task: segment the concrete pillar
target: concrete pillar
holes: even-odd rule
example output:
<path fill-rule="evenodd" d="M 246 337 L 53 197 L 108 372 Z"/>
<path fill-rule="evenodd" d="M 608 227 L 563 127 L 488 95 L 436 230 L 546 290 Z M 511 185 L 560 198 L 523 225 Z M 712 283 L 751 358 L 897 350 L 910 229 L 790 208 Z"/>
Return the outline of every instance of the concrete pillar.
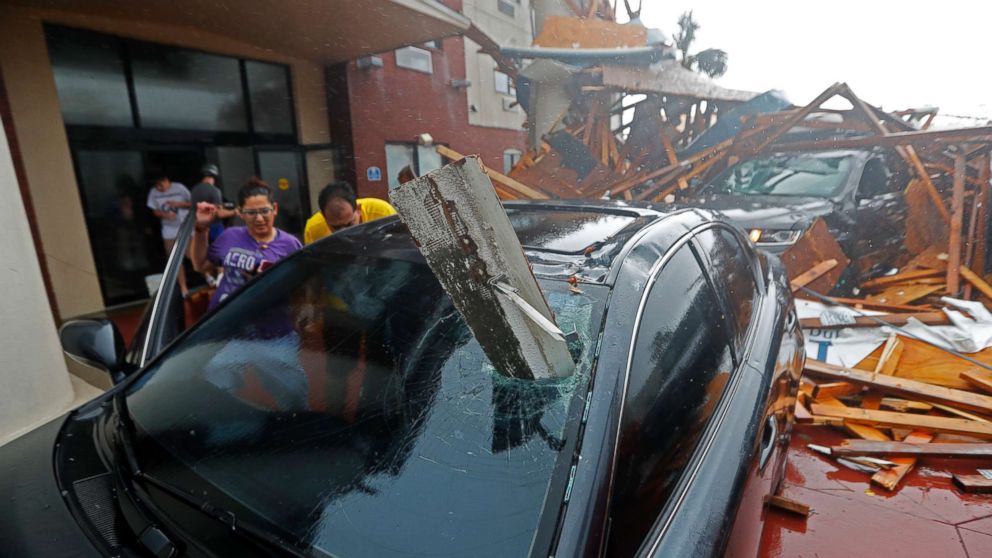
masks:
<path fill-rule="evenodd" d="M 66 409 L 73 401 L 73 390 L 63 357 L 54 322 L 50 312 L 41 273 L 15 172 L 8 142 L 2 126 L 0 126 L 0 202 L 0 220 L 5 226 L 4 240 L 0 244 L 0 315 L 0 420 L 0 445 L 16 433 L 34 426 Z"/>

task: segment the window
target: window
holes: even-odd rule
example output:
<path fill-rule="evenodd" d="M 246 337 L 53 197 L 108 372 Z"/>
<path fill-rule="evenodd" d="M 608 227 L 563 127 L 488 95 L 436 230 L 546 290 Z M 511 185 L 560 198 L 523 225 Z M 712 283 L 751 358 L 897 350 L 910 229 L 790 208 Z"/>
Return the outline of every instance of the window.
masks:
<path fill-rule="evenodd" d="M 284 65 L 241 59 L 114 37 L 93 32 L 46 25 L 45 33 L 63 117 L 67 126 L 134 127 L 151 130 L 148 139 L 154 143 L 162 140 L 156 129 L 219 132 L 252 132 L 293 136 L 295 130 L 289 68 Z M 265 143 L 269 138 L 246 138 L 242 143 Z"/>
<path fill-rule="evenodd" d="M 254 131 L 261 133 L 272 133 L 293 134 L 292 100 L 289 81 L 288 68 L 282 65 L 253 61 L 246 61 L 245 66 Z"/>
<path fill-rule="evenodd" d="M 758 290 L 751 262 L 748 256 L 751 252 L 751 247 L 742 245 L 733 233 L 723 228 L 716 228 L 704 231 L 697 235 L 696 239 L 710 263 L 710 268 L 719 271 L 712 276 L 716 291 L 723 293 L 733 314 L 735 345 L 739 353 L 743 351 L 744 342 L 753 312 L 753 306 L 758 294 Z"/>
<path fill-rule="evenodd" d="M 503 160 L 504 174 L 508 174 L 519 161 L 522 154 L 520 150 L 514 149 L 506 149 L 503 154 Z"/>
<path fill-rule="evenodd" d="M 730 377 L 733 367 L 729 337 L 718 301 L 689 245 L 680 248 L 665 266 L 650 291 L 636 336 L 617 451 L 613 498 L 610 505 L 611 529 L 608 555 L 630 556 L 635 553 L 668 499 L 694 451 Z"/>
<path fill-rule="evenodd" d="M 398 175 L 405 166 L 409 166 L 418 176 L 420 176 L 443 166 L 443 159 L 433 146 L 426 146 L 409 143 L 387 143 L 385 147 L 387 181 L 390 186 L 399 185 Z"/>
<path fill-rule="evenodd" d="M 497 8 L 499 12 L 510 17 L 514 17 L 515 13 L 515 9 L 514 4 L 507 0 L 497 0 Z"/>
<path fill-rule="evenodd" d="M 417 47 L 410 46 L 395 50 L 396 63 L 398 67 L 404 68 L 428 74 L 433 74 L 432 57 L 431 52 Z"/>
<path fill-rule="evenodd" d="M 516 96 L 516 90 L 513 82 L 510 76 L 498 70 L 494 70 L 494 83 L 496 92 L 506 95 Z"/>
<path fill-rule="evenodd" d="M 369 555 L 369 542 L 375 540 L 375 557 L 431 555 L 494 557 L 527 555 L 539 528 L 546 494 L 560 499 L 568 477 L 556 473 L 559 454 L 569 461 L 569 410 L 577 393 L 584 395 L 607 287 L 584 284 L 582 294 L 570 293 L 565 281 L 545 281 L 541 285 L 562 328 L 577 331 L 583 348 L 579 368 L 573 377 L 536 382 L 496 375 L 474 337 L 427 265 L 392 259 L 356 258 L 308 248 L 260 276 L 166 352 L 128 389 L 127 405 L 141 434 L 135 448 L 149 474 L 187 490 L 198 488 L 245 511 L 247 518 L 313 547 L 313 554 L 332 556 Z"/>
<path fill-rule="evenodd" d="M 120 51 L 120 43 L 115 38 L 71 30 L 47 30 L 49 51 L 61 109 L 65 123 L 71 125 L 87 125 L 129 127 L 134 125 L 124 66 Z"/>
<path fill-rule="evenodd" d="M 237 59 L 137 42 L 132 50 L 134 88 L 142 127 L 220 131 L 248 131 L 240 67 Z"/>
<path fill-rule="evenodd" d="M 855 167 L 855 157 L 834 152 L 778 155 L 748 160 L 730 167 L 715 179 L 707 189 L 714 193 L 741 195 L 767 195 L 828 197 L 838 194 L 846 183 L 848 178 Z"/>

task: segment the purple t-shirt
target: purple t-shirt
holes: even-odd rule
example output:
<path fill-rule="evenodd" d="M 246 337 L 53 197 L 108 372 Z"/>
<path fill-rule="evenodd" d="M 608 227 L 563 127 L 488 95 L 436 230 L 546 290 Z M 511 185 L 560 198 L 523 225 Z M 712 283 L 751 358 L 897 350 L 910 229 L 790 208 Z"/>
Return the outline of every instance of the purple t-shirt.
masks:
<path fill-rule="evenodd" d="M 215 266 L 223 267 L 224 273 L 220 283 L 210 302 L 211 308 L 242 286 L 259 273 L 259 269 L 263 262 L 270 265 L 291 254 L 303 246 L 295 236 L 278 229 L 275 239 L 267 243 L 259 243 L 250 235 L 245 227 L 233 227 L 225 230 L 208 248 L 208 258 Z"/>

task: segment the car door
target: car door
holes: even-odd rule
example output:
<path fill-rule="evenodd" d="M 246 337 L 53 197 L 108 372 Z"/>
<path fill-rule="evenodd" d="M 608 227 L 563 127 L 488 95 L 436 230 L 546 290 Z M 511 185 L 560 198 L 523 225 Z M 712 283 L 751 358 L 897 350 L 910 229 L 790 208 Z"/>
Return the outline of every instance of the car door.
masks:
<path fill-rule="evenodd" d="M 733 357 L 733 332 L 717 297 L 703 270 L 704 266 L 690 242 L 672 252 L 650 287 L 638 320 L 629 366 L 626 390 L 621 413 L 606 539 L 606 551 L 609 556 L 632 556 L 642 547 L 650 547 L 654 526 L 667 509 L 684 510 L 677 498 L 702 447 L 712 441 L 713 417 L 741 374 Z M 723 502 L 730 496 L 724 489 L 722 494 L 712 494 L 711 502 Z"/>
<path fill-rule="evenodd" d="M 852 263 L 860 275 L 872 275 L 894 265 L 902 252 L 905 224 L 906 209 L 902 189 L 906 184 L 899 184 L 887 167 L 882 156 L 874 156 L 866 162 L 855 193 L 855 235 L 851 257 Z"/>
<path fill-rule="evenodd" d="M 130 370 L 137 370 L 145 365 L 184 330 L 186 325 L 184 299 L 178 280 L 179 271 L 183 265 L 192 235 L 195 213 L 190 211 L 181 226 L 172 251 L 169 255 L 159 287 L 146 308 L 139 327 L 136 332 L 125 356 L 125 360 Z"/>
<path fill-rule="evenodd" d="M 756 255 L 749 245 L 728 228 L 715 228 L 700 233 L 696 239 L 709 264 L 709 272 L 716 291 L 720 294 L 733 323 L 735 352 L 747 365 L 761 392 L 768 394 L 755 404 L 760 404 L 757 444 L 751 459 L 726 556 L 754 556 L 759 547 L 767 497 L 776 492 L 784 477 L 788 435 L 793 422 L 792 411 L 798 386 L 795 357 L 802 345 L 798 341 L 798 322 L 794 312 L 788 306 L 784 335 L 768 335 L 779 330 L 780 316 L 770 315 L 769 309 L 782 310 L 783 306 L 766 297 L 767 290 Z M 761 322 L 775 326 L 761 328 Z"/>

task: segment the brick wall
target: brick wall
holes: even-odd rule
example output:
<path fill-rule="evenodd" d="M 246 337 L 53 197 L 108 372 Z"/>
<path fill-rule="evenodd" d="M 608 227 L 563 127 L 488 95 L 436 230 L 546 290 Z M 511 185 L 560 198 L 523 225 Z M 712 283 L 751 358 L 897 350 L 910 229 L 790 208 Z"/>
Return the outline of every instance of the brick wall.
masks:
<path fill-rule="evenodd" d="M 387 197 L 385 142 L 412 142 L 419 133 L 430 132 L 436 143 L 446 144 L 460 153 L 481 155 L 486 164 L 498 170 L 503 171 L 503 152 L 507 149 L 523 149 L 526 144 L 526 134 L 522 131 L 468 125 L 468 102 L 465 89 L 452 87 L 451 80 L 465 79 L 465 54 L 464 41 L 460 36 L 443 39 L 441 49 L 432 51 L 433 75 L 397 67 L 393 51 L 381 54 L 384 67 L 360 70 L 353 61 L 347 66 L 348 100 L 351 110 L 351 133 L 358 192 L 360 196 Z M 376 166 L 382 170 L 383 178 L 379 183 L 367 181 L 366 168 Z"/>

